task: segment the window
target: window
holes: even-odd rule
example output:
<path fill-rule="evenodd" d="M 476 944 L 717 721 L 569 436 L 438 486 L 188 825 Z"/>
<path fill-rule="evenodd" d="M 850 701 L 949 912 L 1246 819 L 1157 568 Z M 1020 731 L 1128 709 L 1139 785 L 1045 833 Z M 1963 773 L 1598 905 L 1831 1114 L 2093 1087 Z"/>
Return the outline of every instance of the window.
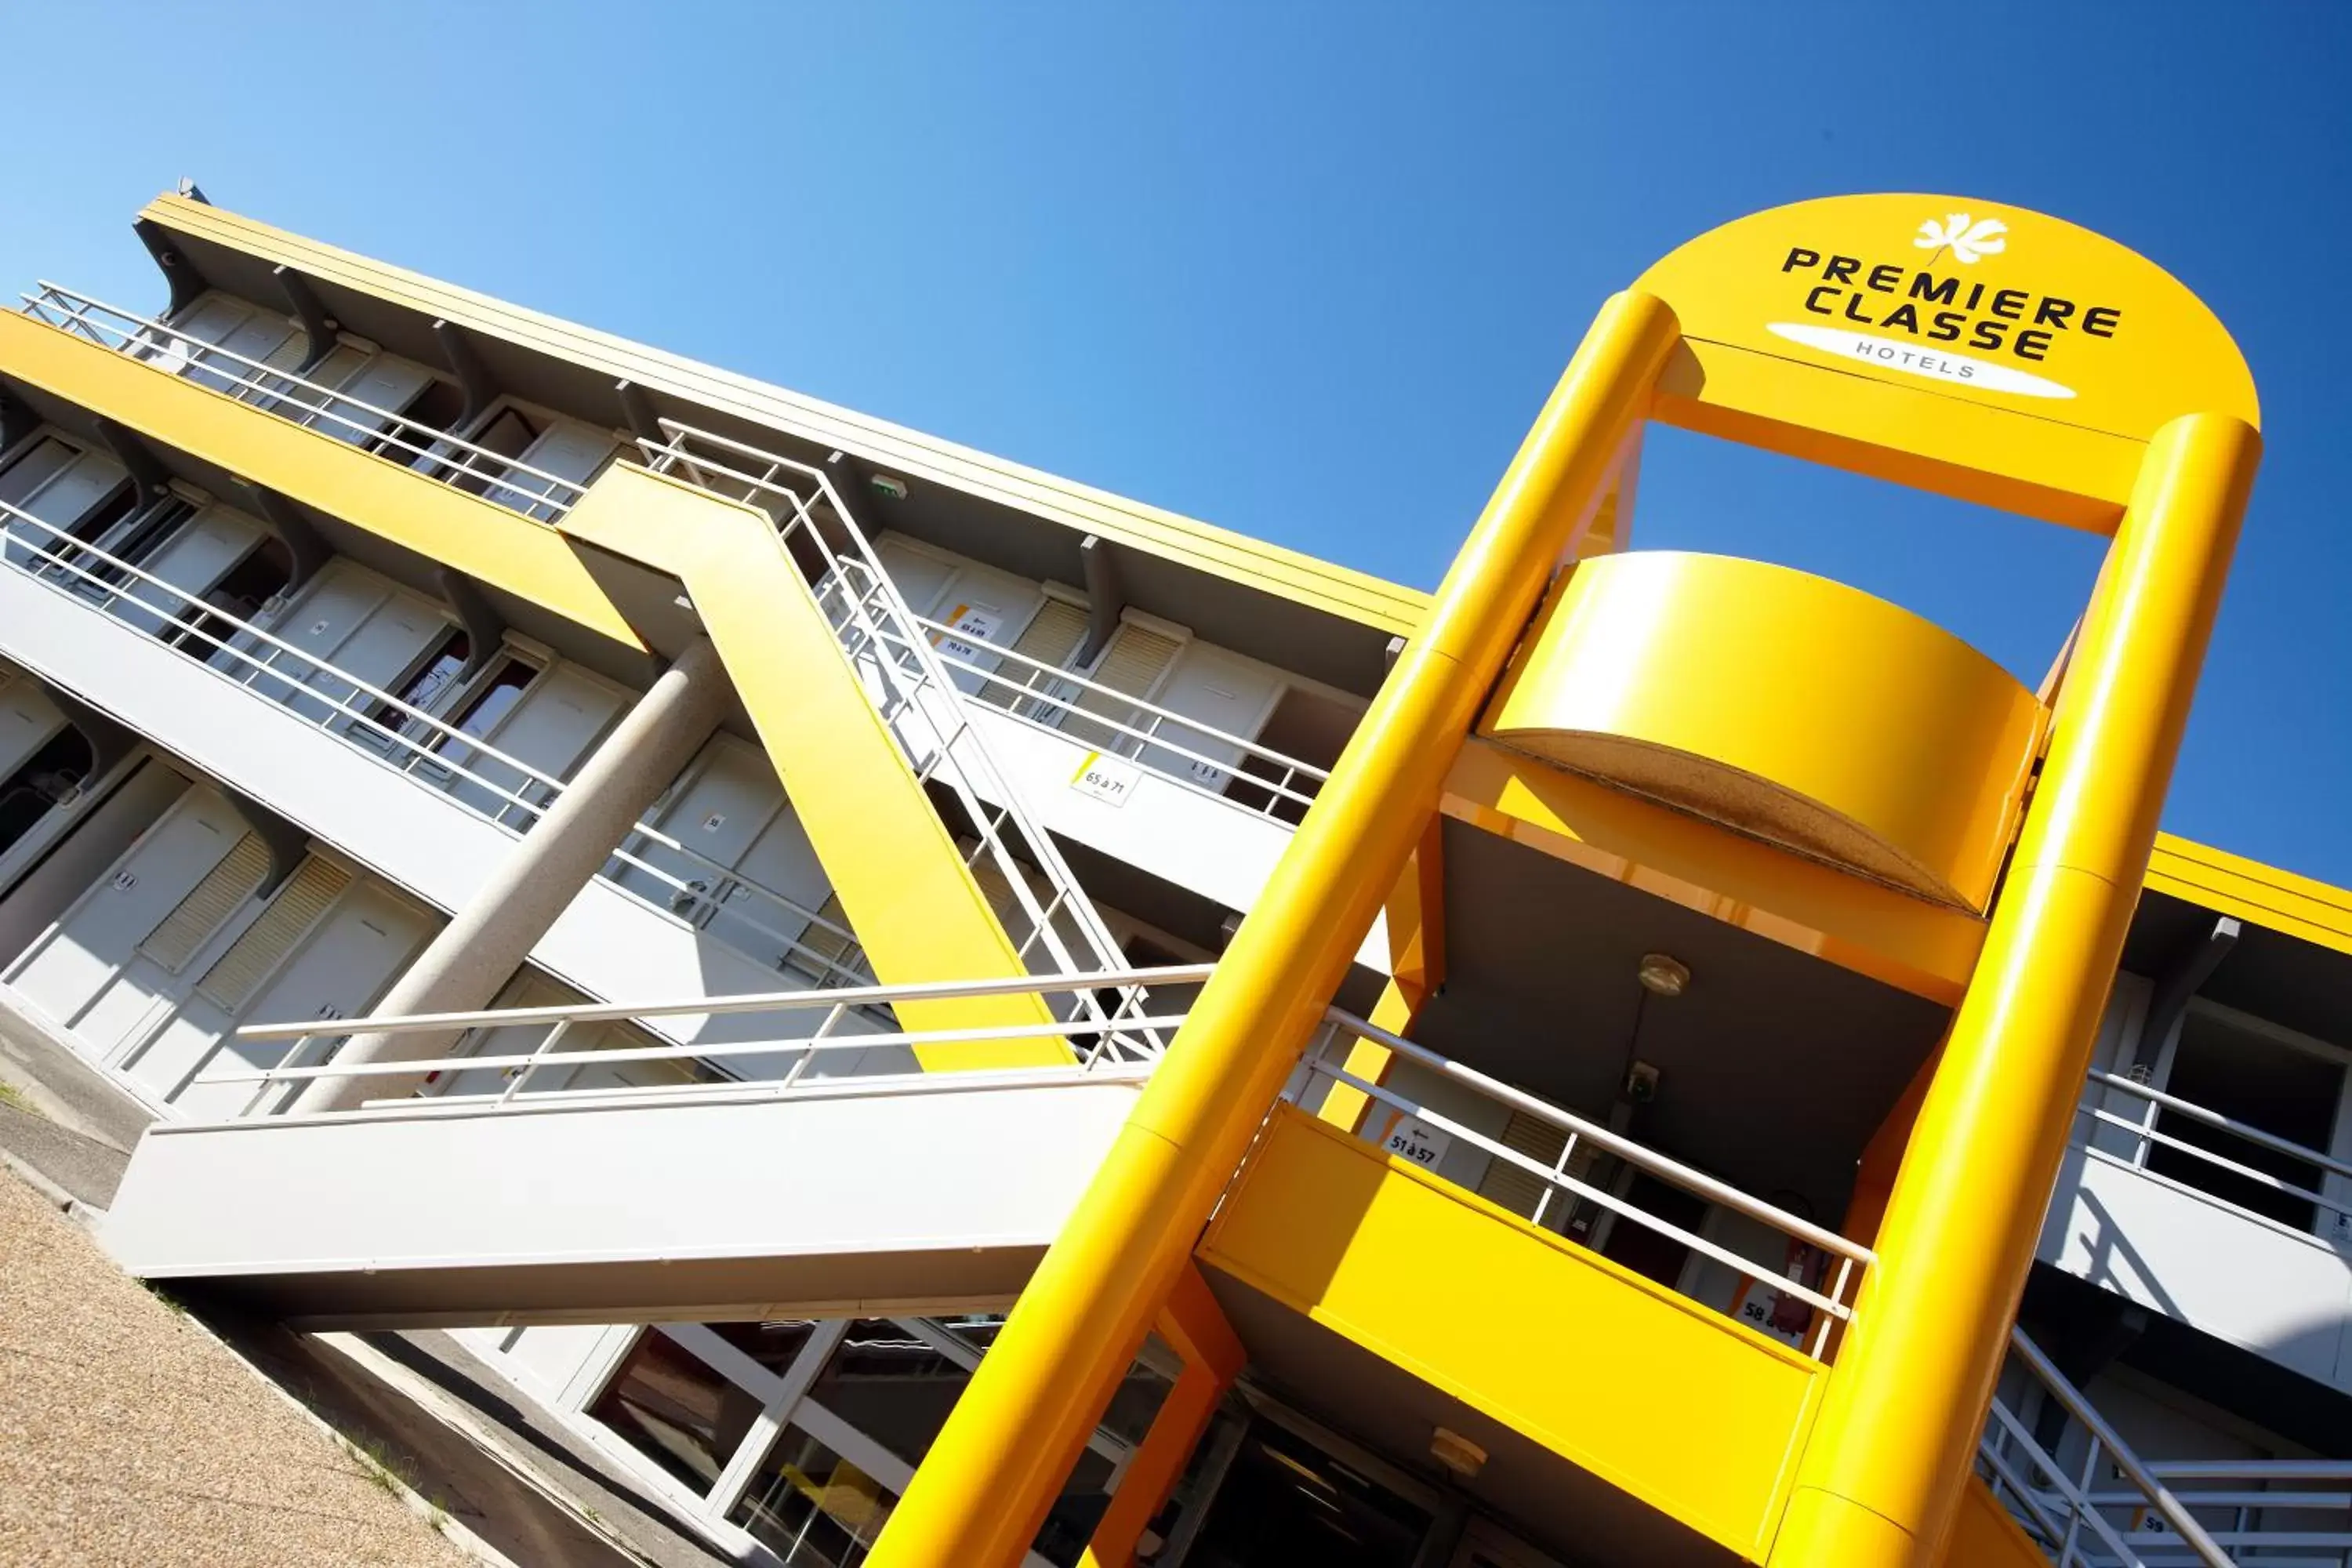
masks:
<path fill-rule="evenodd" d="M 2324 1151 L 2329 1144 L 2345 1076 L 2344 1062 L 2321 1049 L 2305 1049 L 2251 1025 L 2196 1005 L 2184 1018 L 2165 1088 L 2168 1093 L 2304 1148 Z M 2314 1204 L 2221 1167 L 2193 1152 L 2150 1142 L 2147 1168 L 2244 1209 L 2303 1230 L 2313 1227 Z M 2318 1191 L 2323 1178 L 2320 1167 L 2175 1112 L 2159 1109 L 2154 1127 L 2162 1134 L 2307 1191 Z"/>
<path fill-rule="evenodd" d="M 158 637 L 200 659 L 212 660 L 237 628 L 236 622 L 252 620 L 266 603 L 284 590 L 291 578 L 292 556 L 283 542 L 274 537 L 261 541 L 198 602 L 183 609 L 176 619 L 156 628 Z"/>
<path fill-rule="evenodd" d="M 703 1326 L 772 1373 L 782 1377 L 808 1343 L 818 1324 L 814 1320 L 801 1319 L 754 1322 L 713 1322 Z"/>
<path fill-rule="evenodd" d="M 645 1331 L 588 1413 L 696 1495 L 708 1493 L 759 1413 L 761 1402 L 661 1331 Z"/>
<path fill-rule="evenodd" d="M 1181 640 L 1130 621 L 1119 626 L 1087 675 L 1094 686 L 1139 698 L 1148 696 L 1184 647 Z M 1059 728 L 1087 747 L 1121 755 L 1131 755 L 1142 742 L 1128 731 L 1142 729 L 1140 710 L 1098 689 L 1082 689 Z M 1109 722 L 1104 724 L 1080 715 L 1094 714 Z"/>
<path fill-rule="evenodd" d="M 78 728 L 68 725 L 49 739 L 12 773 L 0 781 L 0 853 L 11 847 L 55 805 L 74 800 L 89 777 L 95 760 L 94 749 Z"/>
<path fill-rule="evenodd" d="M 515 409 L 505 408 L 493 415 L 467 437 L 471 446 L 509 459 L 520 458 L 537 437 L 535 426 Z M 482 494 L 503 475 L 506 467 L 476 451 L 452 450 L 444 455 L 437 474 L 458 489 L 476 495 Z"/>
<path fill-rule="evenodd" d="M 193 514 L 195 509 L 186 502 L 173 499 L 146 510 L 107 549 L 109 554 L 124 563 L 124 567 L 99 562 L 89 562 L 89 571 L 101 582 L 111 585 L 131 580 L 131 574 L 123 568 L 142 566 Z"/>
<path fill-rule="evenodd" d="M 458 733 L 478 739 L 487 738 L 514 708 L 539 672 L 536 667 L 519 658 L 509 656 L 499 662 L 488 678 L 477 685 L 450 721 Z"/>
<path fill-rule="evenodd" d="M 470 652 L 470 640 L 462 629 L 451 628 L 435 644 L 392 695 L 407 708 L 430 712 L 435 700 L 442 696 L 460 676 Z M 364 721 L 352 724 L 352 738 L 383 748 L 414 721 L 404 709 L 389 702 L 377 702 L 366 714 Z"/>
<path fill-rule="evenodd" d="M 775 1553 L 791 1568 L 851 1568 L 866 1560 L 897 1501 L 894 1491 L 797 1426 L 782 1432 L 729 1518 Z"/>

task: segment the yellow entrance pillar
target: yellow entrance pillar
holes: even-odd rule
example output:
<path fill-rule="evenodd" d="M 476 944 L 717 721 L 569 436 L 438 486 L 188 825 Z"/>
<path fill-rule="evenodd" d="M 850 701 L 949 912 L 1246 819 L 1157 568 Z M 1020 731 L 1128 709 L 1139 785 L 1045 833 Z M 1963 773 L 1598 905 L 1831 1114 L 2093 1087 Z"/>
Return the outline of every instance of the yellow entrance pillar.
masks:
<path fill-rule="evenodd" d="M 2049 755 L 1979 961 L 1924 1100 L 1877 1237 L 1878 1263 L 1861 1294 L 1770 1561 L 1773 1568 L 1923 1568 L 1939 1562 L 1954 1521 L 2144 872 L 2261 448 L 2249 425 L 2223 415 L 2189 415 L 2161 426 L 2150 442 L 2060 696 Z"/>
<path fill-rule="evenodd" d="M 1425 624 L 1401 657 L 1064 1230 L 1050 1249 L 891 1518 L 870 1560 L 873 1568 L 1006 1568 L 1019 1561 L 1150 1321 L 1188 1259 L 1200 1230 L 1429 821 L 1452 760 L 1557 566 L 1595 514 L 1680 332 L 1674 313 L 1654 296 L 1629 291 L 1607 302 L 1450 568 Z"/>

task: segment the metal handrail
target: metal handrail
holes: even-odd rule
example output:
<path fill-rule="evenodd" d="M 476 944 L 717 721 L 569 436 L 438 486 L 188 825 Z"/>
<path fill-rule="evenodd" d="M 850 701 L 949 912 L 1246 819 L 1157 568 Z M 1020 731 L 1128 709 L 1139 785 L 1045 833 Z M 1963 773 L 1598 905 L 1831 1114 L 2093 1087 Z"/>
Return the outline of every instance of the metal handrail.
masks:
<path fill-rule="evenodd" d="M 214 654 L 192 662 L 249 689 L 259 676 L 282 683 L 288 698 L 320 704 L 330 715 L 313 725 L 329 731 L 338 717 L 383 737 L 387 748 L 359 747 L 371 761 L 414 778 L 413 768 L 426 761 L 506 803 L 495 813 L 482 811 L 455 794 L 439 790 L 456 805 L 506 828 L 506 811 L 519 807 L 530 819 L 543 812 L 547 803 L 529 798 L 434 749 L 446 742 L 516 771 L 527 786 L 538 785 L 551 798 L 565 787 L 562 781 L 364 680 L 302 651 L 258 626 L 208 605 L 181 588 L 10 503 L 0 501 L 0 537 L 12 540 L 46 565 L 32 577 L 65 575 L 100 590 L 102 602 L 77 591 L 68 594 L 76 602 L 131 626 L 113 607 L 126 599 L 183 634 L 209 646 Z M 794 917 L 840 938 L 846 953 L 857 951 L 854 932 L 698 853 L 661 830 L 639 823 L 633 831 L 717 876 L 712 890 L 701 891 L 655 864 L 618 848 L 611 858 L 649 876 L 695 902 L 720 908 L 714 889 L 726 881 L 750 889 Z M 832 974 L 855 984 L 871 979 L 862 968 L 768 927 L 761 920 L 738 912 L 735 917 L 814 967 L 820 979 Z M 177 608 L 124 595 L 122 585 L 132 581 L 159 589 Z M 308 674 L 321 671 L 350 689 L 352 696 L 340 696 L 307 684 Z M 94 560 L 121 575 L 113 583 L 91 572 L 81 558 Z M 302 675 L 290 674 L 273 661 L 280 652 L 307 668 Z M 210 662 L 220 654 L 247 668 L 236 676 Z M 404 721 L 399 729 L 384 723 L 370 710 L 389 709 Z M 52 541 L 48 547 L 22 535 L 22 525 L 39 529 Z M 205 622 L 215 619 L 234 630 L 234 639 L 205 629 Z M 235 639 L 247 639 L 271 651 L 260 658 Z M 193 622 L 178 619 L 191 608 L 202 612 Z M 393 763 L 390 751 L 405 751 L 406 761 Z M 423 729 L 435 738 L 429 743 L 411 729 Z"/>
<path fill-rule="evenodd" d="M 1124 960 L 1118 943 L 1049 835 L 1001 771 L 971 721 L 968 707 L 925 637 L 901 635 L 914 668 L 897 658 L 877 658 L 872 665 L 886 687 L 876 701 L 886 728 L 917 766 L 919 780 L 937 779 L 956 796 L 978 838 L 973 856 L 988 855 L 1031 928 L 1016 947 L 1025 958 L 1032 944 L 1041 944 L 1049 962 L 1062 973 L 1115 970 Z M 639 439 L 652 471 L 678 477 L 712 494 L 775 512 L 761 498 L 789 506 L 791 516 L 775 518 L 787 553 L 796 538 L 822 561 L 825 569 L 814 574 L 822 605 L 826 579 L 838 578 L 840 614 L 826 613 L 854 665 L 867 647 L 885 648 L 887 622 L 910 625 L 914 616 L 827 474 L 812 466 L 667 418 L 659 422 L 666 440 Z M 1042 904 L 999 829 L 1008 823 L 1019 833 L 1053 896 Z M 932 755 L 918 758 L 915 744 L 893 721 L 898 712 L 918 712 L 933 736 Z M 846 554 L 835 549 L 812 508 L 812 496 L 825 506 L 851 547 Z M 1085 962 L 1070 952 L 1054 921 L 1066 913 L 1086 950 Z M 1144 1005 L 1140 993 L 1123 994 L 1115 1012 L 1135 1012 Z M 1082 993 L 1080 1009 L 1100 1016 L 1098 1004 Z M 941 712 L 925 705 L 927 691 L 945 707 Z M 863 589 L 852 583 L 853 570 L 867 578 Z M 803 488 L 785 483 L 779 476 L 797 476 Z M 734 465 L 763 465 L 757 474 Z"/>
<path fill-rule="evenodd" d="M 585 493 L 585 484 L 534 467 L 446 432 L 436 432 L 433 441 L 421 443 L 403 433 L 408 422 L 400 415 L 189 333 L 164 321 L 120 308 L 41 279 L 39 296 L 20 293 L 27 316 L 142 360 L 180 353 L 188 370 L 207 373 L 257 395 L 255 400 L 229 393 L 239 400 L 290 403 L 310 416 L 340 425 L 365 440 L 394 447 L 421 461 L 403 467 L 433 464 L 432 475 L 446 482 L 458 473 L 483 481 L 486 492 L 502 486 L 525 495 L 517 477 L 538 482 L 543 489 L 524 506 L 507 508 L 542 522 L 562 516 Z M 359 410 L 383 422 L 375 425 L 339 412 L 339 406 Z M 245 367 L 245 374 L 228 374 L 217 363 L 223 359 Z M 295 395 L 294 388 L 321 400 L 312 404 Z M 535 517 L 541 506 L 551 509 L 551 519 Z M 129 325 L 110 325 L 95 312 Z"/>
<path fill-rule="evenodd" d="M 1316 1077 L 1350 1086 L 1367 1097 L 1402 1110 L 1558 1189 L 1654 1231 L 1768 1288 L 1790 1294 L 1822 1314 L 1809 1354 L 1822 1359 L 1832 1320 L 1851 1321 L 1847 1287 L 1860 1284 L 1853 1272 L 1875 1264 L 1872 1249 L 1769 1204 L 1579 1116 L 1334 1006 L 1326 1010 L 1327 1027 L 1303 1056 L 1307 1079 L 1293 1088 L 1302 1100 Z M 1825 1294 L 1567 1173 L 1568 1155 L 1582 1141 L 1661 1180 L 1840 1258 L 1834 1280 Z M 1433 1110 L 1386 1084 L 1363 1078 L 1330 1059 L 1330 1050 L 1342 1035 L 1372 1042 L 1491 1100 L 1560 1128 L 1570 1135 L 1559 1159 L 1549 1166 Z"/>
<path fill-rule="evenodd" d="M 984 682 L 1011 689 L 1015 694 L 1015 706 L 995 710 L 1034 724 L 1039 721 L 1017 710 L 1020 702 L 1035 702 L 1125 736 L 1137 743 L 1138 752 L 1121 753 L 1133 761 L 1144 747 L 1161 749 L 1190 762 L 1227 773 L 1240 773 L 1236 764 L 1202 754 L 1160 734 L 1160 725 L 1171 724 L 1234 748 L 1285 771 L 1279 781 L 1245 773 L 1249 783 L 1269 793 L 1267 805 L 1246 808 L 1257 815 L 1270 815 L 1274 798 L 1286 799 L 1301 806 L 1311 805 L 1315 796 L 1292 787 L 1292 780 L 1304 776 L 1319 784 L 1328 780 L 1328 771 L 1252 741 L 1000 645 L 983 644 L 986 655 L 1029 667 L 1030 676 L 1020 680 L 967 659 L 941 651 L 943 665 L 972 674 Z M 1044 688 L 1065 684 L 1097 695 L 1151 718 L 1147 729 L 1078 707 L 1076 701 Z M 914 617 L 919 626 L 951 638 L 969 636 L 943 623 L 920 616 Z M 1175 773 L 1154 769 L 1171 781 L 1199 790 L 1202 786 Z M 1213 798 L 1231 800 L 1202 789 Z"/>
<path fill-rule="evenodd" d="M 2090 1485 L 2103 1452 L 2137 1491 L 2135 1505 L 2153 1509 L 2174 1536 L 2208 1568 L 2237 1568 L 2231 1558 L 2191 1514 L 2187 1504 L 2132 1449 L 2021 1328 L 2011 1327 L 2011 1351 L 2032 1376 L 2088 1435 L 2085 1456 L 2073 1476 L 2039 1443 L 2022 1419 L 1996 1397 L 1991 1405 L 1979 1452 L 1989 1479 L 2024 1525 L 2053 1552 L 2057 1568 L 2108 1561 L 2132 1568 L 2150 1568 L 2147 1555 L 2126 1536 L 2104 1517 Z M 2105 1560 L 2091 1558 L 2084 1549 L 2082 1535 L 2087 1530 L 2112 1556 Z M 2024 1459 L 2021 1470 L 2012 1454 Z"/>
<path fill-rule="evenodd" d="M 1075 976 L 1018 976 L 682 998 L 646 1003 L 590 1003 L 246 1026 L 233 1032 L 239 1041 L 286 1042 L 289 1047 L 278 1065 L 257 1071 L 207 1075 L 204 1083 L 256 1085 L 248 1114 L 267 1098 L 272 1086 L 326 1079 L 401 1077 L 498 1069 L 515 1075 L 498 1095 L 457 1097 L 457 1102 L 488 1101 L 492 1111 L 514 1104 L 532 1074 L 551 1067 L 690 1061 L 708 1062 L 797 1052 L 796 1061 L 774 1088 L 791 1089 L 821 1052 L 1039 1038 L 1093 1039 L 1077 1064 L 1087 1068 L 1132 1066 L 1109 1048 L 1101 1021 L 1082 1017 L 1004 1025 L 837 1035 L 833 1032 L 853 1008 L 897 1008 L 908 1004 L 1200 983 L 1213 972 L 1213 964 L 1115 969 Z M 565 1033 L 581 1025 L 647 1022 L 664 1018 L 805 1013 L 823 1009 L 823 1016 L 809 1033 L 775 1038 L 578 1050 L 557 1049 Z M 491 1055 L 454 1052 L 431 1058 L 349 1064 L 299 1062 L 306 1042 L 367 1033 L 392 1035 L 462 1032 L 548 1025 L 540 1044 L 530 1051 Z M 1181 1026 L 1184 1014 L 1123 1018 L 1112 1027 L 1147 1033 Z M 541 1107 L 569 1094 L 605 1096 L 601 1090 L 555 1090 L 533 1098 Z M 633 1095 L 667 1095 L 670 1087 L 627 1086 Z M 404 1102 L 367 1101 L 358 1110 Z"/>
<path fill-rule="evenodd" d="M 2087 1076 L 2090 1082 L 2142 1099 L 2256 1145 L 2321 1169 L 2325 1173 L 2352 1181 L 2352 1164 L 2122 1075 L 2094 1068 Z M 2097 1109 L 2084 1104 L 2077 1110 L 2126 1131 L 2192 1152 L 2263 1183 L 2343 1213 L 2352 1213 L 2347 1203 L 2293 1186 L 2263 1173 L 2252 1170 L 2214 1152 L 2159 1133 L 2152 1127 L 2100 1112 Z"/>

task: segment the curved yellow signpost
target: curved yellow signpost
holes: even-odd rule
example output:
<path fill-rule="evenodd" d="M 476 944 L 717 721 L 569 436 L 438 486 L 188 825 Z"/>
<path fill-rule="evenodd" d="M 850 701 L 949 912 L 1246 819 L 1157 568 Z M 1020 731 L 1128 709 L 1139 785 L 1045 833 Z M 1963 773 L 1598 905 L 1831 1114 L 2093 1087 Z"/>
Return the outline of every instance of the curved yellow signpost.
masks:
<path fill-rule="evenodd" d="M 880 1568 L 991 1568 L 1017 1562 L 1432 814 L 1451 765 L 1552 583 L 1616 485 L 1642 422 L 1651 418 L 2111 536 L 2110 556 L 2046 726 L 2048 749 L 1990 913 L 1988 933 L 1895 1181 L 1867 1277 L 1769 1555 L 1774 1568 L 1887 1568 L 1942 1562 L 2100 1013 L 2135 901 L 2260 449 L 2252 381 L 2224 330 L 2179 282 L 2126 248 L 2059 219 L 1966 198 L 1895 195 L 1822 199 L 1756 214 L 1689 242 L 1607 303 L 1454 563 L 1438 595 L 1114 1147 L 895 1512 L 872 1560 Z M 1996 682 L 1968 679 L 1965 661 L 1918 638 L 1916 668 L 1944 671 L 1942 690 L 1921 693 L 1998 752 L 2041 721 Z M 1972 850 L 1980 809 L 2014 820 L 2006 799 L 1927 811 L 1873 785 L 1851 795 L 1848 821 L 1896 799 L 1936 851 Z M 1778 757 L 1796 793 L 1871 781 L 1832 762 Z M 1948 891 L 1974 903 L 1977 858 L 1958 854 Z M 1706 745 L 1704 726 L 1663 710 L 1643 719 Z"/>

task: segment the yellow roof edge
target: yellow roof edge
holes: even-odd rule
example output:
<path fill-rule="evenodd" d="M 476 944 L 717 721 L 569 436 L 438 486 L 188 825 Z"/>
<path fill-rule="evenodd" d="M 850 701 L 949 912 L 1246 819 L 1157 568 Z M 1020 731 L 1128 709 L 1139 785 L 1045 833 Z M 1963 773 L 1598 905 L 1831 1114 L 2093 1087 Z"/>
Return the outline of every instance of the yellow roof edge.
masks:
<path fill-rule="evenodd" d="M 2352 891 L 2168 834 L 2159 834 L 2145 884 L 2147 888 L 2344 952 L 2352 953 Z"/>
<path fill-rule="evenodd" d="M 1418 629 L 1430 596 L 1422 592 L 1065 479 L 768 384 L 513 304 L 314 240 L 208 204 L 166 193 L 142 208 L 140 218 L 506 339 L 518 344 L 828 444 L 849 447 L 912 477 L 924 477 L 1356 623 L 1402 636 Z"/>

